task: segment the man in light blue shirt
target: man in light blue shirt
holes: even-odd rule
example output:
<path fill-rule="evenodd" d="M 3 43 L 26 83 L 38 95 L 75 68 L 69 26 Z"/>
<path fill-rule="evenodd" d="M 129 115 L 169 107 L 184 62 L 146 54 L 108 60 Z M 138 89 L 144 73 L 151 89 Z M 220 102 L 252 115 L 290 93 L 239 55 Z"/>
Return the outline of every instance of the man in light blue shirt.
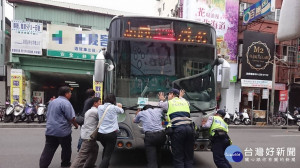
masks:
<path fill-rule="evenodd" d="M 143 124 L 143 129 L 145 133 L 144 145 L 145 145 L 147 160 L 148 162 L 147 167 L 150 168 L 158 168 L 160 167 L 161 155 L 161 148 L 164 144 L 166 140 L 166 136 L 164 130 L 162 126 L 162 122 L 163 110 L 160 108 L 156 108 L 151 106 L 151 105 L 147 105 L 143 107 L 142 111 L 138 110 L 135 117 L 134 122 L 137 123 L 142 122 Z"/>
<path fill-rule="evenodd" d="M 71 161 L 71 153 L 72 155 L 71 144 L 72 139 L 71 135 L 72 131 L 72 123 L 77 130 L 78 126 L 75 120 L 75 113 L 73 108 L 69 100 L 71 97 L 71 91 L 69 87 L 65 86 L 60 87 L 58 93 L 59 97 L 50 102 L 47 112 L 46 137 L 46 141 L 45 146 L 40 159 L 40 168 L 48 168 L 52 160 L 56 150 L 60 144 L 62 148 L 61 160 L 62 158 L 61 167 L 69 167 L 71 164 L 70 159 Z"/>

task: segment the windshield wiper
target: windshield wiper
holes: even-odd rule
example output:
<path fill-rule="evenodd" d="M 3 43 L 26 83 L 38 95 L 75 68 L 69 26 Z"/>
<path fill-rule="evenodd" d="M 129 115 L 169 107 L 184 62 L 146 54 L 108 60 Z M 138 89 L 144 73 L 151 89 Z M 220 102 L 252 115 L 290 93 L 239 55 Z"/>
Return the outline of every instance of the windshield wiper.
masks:
<path fill-rule="evenodd" d="M 198 107 L 192 103 L 189 104 L 197 110 L 199 111 L 192 111 L 195 112 L 200 112 L 204 114 L 205 116 L 206 114 L 206 112 Z"/>

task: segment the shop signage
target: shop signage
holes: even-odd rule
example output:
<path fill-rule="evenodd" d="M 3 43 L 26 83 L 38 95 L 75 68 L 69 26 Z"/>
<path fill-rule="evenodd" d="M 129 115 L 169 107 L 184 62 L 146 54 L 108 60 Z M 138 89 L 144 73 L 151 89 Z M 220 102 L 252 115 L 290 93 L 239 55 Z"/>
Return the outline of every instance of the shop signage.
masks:
<path fill-rule="evenodd" d="M 11 25 L 11 53 L 19 54 L 38 55 L 42 55 L 43 35 L 42 37 L 43 29 L 43 24 L 41 23 L 29 22 L 18 20 L 12 20 Z"/>
<path fill-rule="evenodd" d="M 49 56 L 67 58 L 75 59 L 94 60 L 101 49 L 106 48 L 107 44 L 108 36 L 108 31 L 98 30 L 82 31 L 81 28 L 60 25 L 56 25 L 48 24 L 47 29 L 49 33 L 48 40 L 47 51 L 47 55 Z"/>
<path fill-rule="evenodd" d="M 269 99 L 269 89 L 263 89 L 262 99 Z"/>
<path fill-rule="evenodd" d="M 275 83 L 275 90 L 286 90 L 286 84 L 279 83 Z"/>
<path fill-rule="evenodd" d="M 93 77 L 93 88 L 95 92 L 95 97 L 100 97 L 101 98 L 101 102 L 104 102 L 102 101 L 103 95 L 103 82 L 96 82 L 94 79 L 94 75 Z"/>
<path fill-rule="evenodd" d="M 245 25 L 251 23 L 253 21 L 263 17 L 264 16 L 268 14 L 272 11 L 273 13 L 275 10 L 275 0 L 261 0 L 244 10 L 243 15 L 243 25 Z M 274 6 L 273 8 L 271 7 Z"/>
<path fill-rule="evenodd" d="M 272 88 L 272 81 L 260 80 L 243 79 L 242 79 L 241 78 L 241 83 L 242 87 L 251 87 L 266 88 L 270 88 L 268 89 Z"/>
<path fill-rule="evenodd" d="M 250 92 L 248 92 L 248 101 L 253 101 L 253 93 L 255 92 L 252 91 Z"/>
<path fill-rule="evenodd" d="M 280 91 L 279 95 L 280 93 L 279 97 L 279 101 L 287 101 L 288 99 L 288 90 L 280 90 Z"/>
<path fill-rule="evenodd" d="M 25 78 L 24 73 L 22 69 L 11 69 L 11 79 L 10 96 L 10 103 L 19 102 L 19 103 L 23 103 L 22 101 L 25 95 L 24 96 L 25 88 Z"/>
<path fill-rule="evenodd" d="M 185 0 L 181 3 L 183 3 L 183 10 L 182 17 L 186 19 L 196 20 L 203 23 L 207 23 L 211 25 L 216 29 L 217 41 L 217 53 L 229 62 L 232 63 L 236 63 L 237 57 L 236 59 L 237 53 L 237 43 L 239 12 L 239 0 L 216 0 L 212 1 L 200 0 Z"/>
<path fill-rule="evenodd" d="M 257 32 L 245 31 L 244 34 L 243 56 L 242 69 L 241 78 L 244 79 L 249 79 L 260 80 L 271 81 L 272 79 L 272 65 L 274 64 L 271 64 L 274 57 L 274 50 L 275 46 L 274 39 L 274 34 L 269 34 Z"/>

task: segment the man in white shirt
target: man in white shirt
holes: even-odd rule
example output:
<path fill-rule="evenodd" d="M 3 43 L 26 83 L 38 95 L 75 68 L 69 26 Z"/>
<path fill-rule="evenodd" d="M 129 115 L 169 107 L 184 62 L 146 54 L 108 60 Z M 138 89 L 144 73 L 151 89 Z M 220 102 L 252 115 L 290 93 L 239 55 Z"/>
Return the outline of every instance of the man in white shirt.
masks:
<path fill-rule="evenodd" d="M 98 145 L 96 141 L 97 140 L 91 140 L 90 136 L 97 127 L 99 119 L 98 114 L 98 106 L 101 105 L 101 101 L 99 97 L 95 97 L 90 100 L 94 103 L 93 104 L 92 108 L 88 110 L 85 114 L 84 124 L 81 129 L 81 138 L 83 141 L 79 152 L 75 160 L 71 166 L 71 168 L 85 168 L 94 167 L 94 165 L 97 159 L 99 146 Z"/>

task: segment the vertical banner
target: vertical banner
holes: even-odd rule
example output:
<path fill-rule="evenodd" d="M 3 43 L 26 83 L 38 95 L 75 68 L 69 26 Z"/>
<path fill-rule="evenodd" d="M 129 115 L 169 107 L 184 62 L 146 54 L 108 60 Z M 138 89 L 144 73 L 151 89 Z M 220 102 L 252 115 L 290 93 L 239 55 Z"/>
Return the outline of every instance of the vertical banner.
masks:
<path fill-rule="evenodd" d="M 279 97 L 279 101 L 288 101 L 288 90 L 280 90 Z"/>
<path fill-rule="evenodd" d="M 103 82 L 96 82 L 94 79 L 94 75 L 93 77 L 93 88 L 95 92 L 95 97 L 100 97 L 101 98 L 101 102 L 103 102 L 102 98 L 103 100 Z"/>
<path fill-rule="evenodd" d="M 42 104 L 44 104 L 44 92 L 40 91 L 33 91 L 33 96 L 32 100 L 33 98 L 33 103 Z"/>
<path fill-rule="evenodd" d="M 11 69 L 11 80 L 10 97 L 10 103 L 17 102 L 22 103 L 23 98 L 25 91 L 25 78 L 24 73 L 22 69 Z"/>
<path fill-rule="evenodd" d="M 272 80 L 272 75 L 274 54 L 275 44 L 274 42 L 275 38 L 274 34 L 260 33 L 261 32 L 244 31 L 243 57 L 241 77 L 243 80 L 247 79 L 247 81 L 267 81 L 271 82 Z M 243 81 L 242 82 L 242 86 L 244 86 Z"/>

